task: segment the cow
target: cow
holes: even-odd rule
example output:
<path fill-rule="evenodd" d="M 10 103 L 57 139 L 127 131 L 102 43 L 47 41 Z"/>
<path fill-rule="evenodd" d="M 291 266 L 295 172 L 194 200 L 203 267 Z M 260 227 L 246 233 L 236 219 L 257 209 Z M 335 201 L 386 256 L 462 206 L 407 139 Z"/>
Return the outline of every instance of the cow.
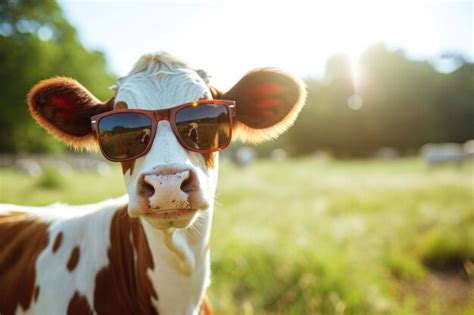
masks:
<path fill-rule="evenodd" d="M 210 283 L 210 235 L 218 170 L 218 152 L 228 144 L 209 131 L 219 119 L 219 127 L 233 133 L 221 137 L 229 142 L 236 140 L 255 143 L 276 138 L 293 124 L 305 101 L 306 91 L 300 80 L 278 69 L 262 68 L 250 71 L 225 93 L 209 84 L 202 74 L 168 53 L 159 52 L 143 55 L 135 64 L 129 74 L 116 82 L 113 96 L 107 101 L 100 101 L 78 82 L 69 77 L 56 77 L 39 82 L 30 91 L 27 98 L 29 109 L 34 119 L 52 135 L 73 148 L 94 150 L 100 148 L 107 158 L 121 163 L 127 194 L 122 197 L 93 204 L 73 206 L 58 204 L 42 207 L 0 205 L 0 314 L 212 314 L 212 308 L 206 297 L 206 291 Z M 207 120 L 197 117 L 181 135 L 179 128 L 186 128 L 185 118 L 179 117 L 180 124 L 177 130 L 178 110 L 184 108 L 199 115 L 206 110 L 221 110 L 222 114 Z M 141 127 L 134 124 L 129 113 L 139 113 L 141 119 L 155 120 L 153 126 Z M 114 129 L 98 126 L 104 117 L 113 117 Z M 116 139 L 115 145 L 109 146 L 111 139 Z M 130 126 L 129 134 L 121 133 Z M 120 120 L 123 113 L 127 119 Z"/>
<path fill-rule="evenodd" d="M 468 159 L 469 155 L 468 151 L 464 148 L 462 144 L 454 143 L 427 143 L 420 148 L 420 152 L 424 159 L 427 165 L 428 169 L 432 169 L 436 166 L 446 164 L 451 164 L 455 165 L 460 169 L 463 165 L 464 161 Z"/>

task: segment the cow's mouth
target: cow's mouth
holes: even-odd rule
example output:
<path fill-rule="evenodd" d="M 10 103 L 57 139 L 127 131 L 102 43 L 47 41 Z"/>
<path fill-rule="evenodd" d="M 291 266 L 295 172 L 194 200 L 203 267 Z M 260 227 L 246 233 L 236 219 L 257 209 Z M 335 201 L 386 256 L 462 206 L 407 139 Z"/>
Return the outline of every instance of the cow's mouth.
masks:
<path fill-rule="evenodd" d="M 156 211 L 148 212 L 146 215 L 147 217 L 163 219 L 172 219 L 182 217 L 182 216 L 193 215 L 198 210 L 192 209 L 173 209 L 171 210 L 160 211 Z"/>
<path fill-rule="evenodd" d="M 179 228 L 185 228 L 189 226 L 194 220 L 197 215 L 197 209 L 171 209 L 169 210 L 151 211 L 143 214 L 145 220 L 147 220 L 150 224 L 156 228 L 160 229 Z"/>

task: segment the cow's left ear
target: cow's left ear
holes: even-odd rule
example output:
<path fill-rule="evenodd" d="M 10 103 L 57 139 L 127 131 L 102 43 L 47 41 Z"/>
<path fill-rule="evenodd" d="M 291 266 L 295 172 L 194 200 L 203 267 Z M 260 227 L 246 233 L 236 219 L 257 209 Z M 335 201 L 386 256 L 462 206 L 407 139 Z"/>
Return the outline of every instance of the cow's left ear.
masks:
<path fill-rule="evenodd" d="M 92 150 L 97 148 L 97 142 L 91 126 L 90 118 L 94 115 L 113 109 L 113 98 L 106 102 L 101 102 L 76 80 L 65 77 L 57 77 L 41 81 L 34 86 L 30 91 L 28 95 L 28 105 L 33 118 L 44 128 L 51 134 L 65 143 L 75 148 Z"/>
<path fill-rule="evenodd" d="M 226 93 L 217 96 L 223 99 L 232 100 L 236 100 L 236 121 L 234 131 L 237 138 L 241 140 L 255 143 L 276 138 L 285 131 L 293 124 L 304 104 L 306 96 L 306 91 L 302 81 L 286 73 L 276 69 L 270 68 L 264 68 L 251 71 L 247 74 L 233 87 Z"/>

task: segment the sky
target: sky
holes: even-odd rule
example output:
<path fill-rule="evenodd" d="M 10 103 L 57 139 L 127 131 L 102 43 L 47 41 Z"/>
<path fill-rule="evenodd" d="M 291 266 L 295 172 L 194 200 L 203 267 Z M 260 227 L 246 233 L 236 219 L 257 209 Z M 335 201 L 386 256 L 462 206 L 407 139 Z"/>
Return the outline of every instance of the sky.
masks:
<path fill-rule="evenodd" d="M 256 0 L 224 1 L 183 0 L 137 1 L 83 1 L 59 0 L 66 16 L 77 29 L 80 39 L 87 48 L 102 50 L 106 55 L 111 71 L 120 76 L 126 75 L 141 54 L 160 50 L 169 52 L 197 69 L 205 69 L 210 75 L 215 86 L 225 89 L 230 87 L 250 69 L 267 66 L 278 67 L 302 77 L 320 77 L 324 74 L 325 64 L 332 55 L 341 53 L 347 55 L 355 68 L 360 55 L 368 46 L 384 42 L 389 49 L 402 49 L 411 58 L 432 60 L 442 71 L 450 70 L 449 64 L 440 62 L 442 54 L 455 52 L 462 54 L 470 60 L 474 60 L 474 1 L 311 1 L 295 0 L 277 1 Z"/>

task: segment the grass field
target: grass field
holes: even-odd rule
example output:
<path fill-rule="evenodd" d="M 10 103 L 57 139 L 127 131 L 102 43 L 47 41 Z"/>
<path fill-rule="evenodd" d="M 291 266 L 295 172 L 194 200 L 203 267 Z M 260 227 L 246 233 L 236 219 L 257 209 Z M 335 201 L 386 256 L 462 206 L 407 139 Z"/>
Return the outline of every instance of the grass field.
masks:
<path fill-rule="evenodd" d="M 474 167 L 472 163 L 460 170 L 449 166 L 428 171 L 421 160 L 321 162 L 310 159 L 301 159 L 282 162 L 260 161 L 246 168 L 240 169 L 228 163 L 222 162 L 211 246 L 213 278 L 209 294 L 218 314 L 469 314 L 474 314 Z M 7 170 L 0 171 L 0 202 L 42 205 L 60 200 L 71 203 L 94 202 L 105 198 L 118 196 L 125 191 L 120 170 L 114 168 L 110 174 L 102 177 L 91 173 L 66 173 L 63 178 L 50 170 L 47 176 L 35 179 Z"/>

